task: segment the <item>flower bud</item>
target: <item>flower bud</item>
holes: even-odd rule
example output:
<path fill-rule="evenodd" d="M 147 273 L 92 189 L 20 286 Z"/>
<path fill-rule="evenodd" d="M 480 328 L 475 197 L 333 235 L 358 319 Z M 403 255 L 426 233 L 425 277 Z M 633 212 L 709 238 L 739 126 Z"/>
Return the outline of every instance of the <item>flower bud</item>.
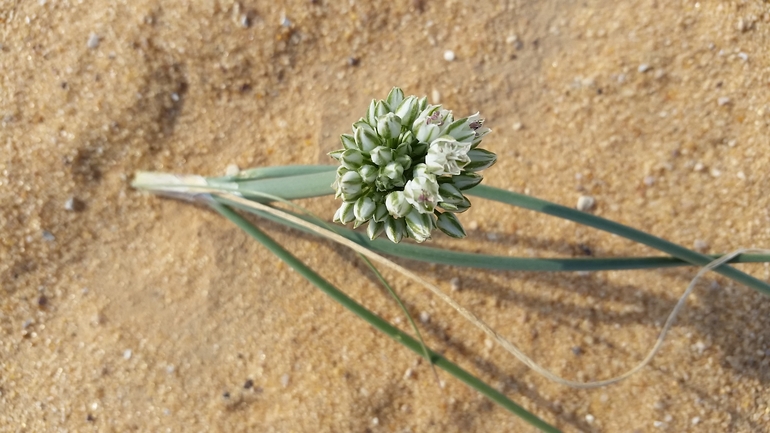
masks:
<path fill-rule="evenodd" d="M 439 204 L 440 207 L 448 211 L 457 213 L 466 211 L 471 205 L 470 201 L 460 192 L 460 190 L 450 183 L 442 183 L 439 188 L 439 192 L 442 201 Z"/>
<path fill-rule="evenodd" d="M 341 158 L 346 149 L 340 149 L 328 153 L 327 155 L 338 161 L 340 161 Z"/>
<path fill-rule="evenodd" d="M 346 224 L 351 221 L 355 219 L 353 208 L 353 203 L 347 201 L 342 203 L 342 204 L 335 213 L 333 220 L 335 222 Z"/>
<path fill-rule="evenodd" d="M 362 179 L 362 182 L 366 184 L 370 184 L 374 182 L 378 174 L 378 169 L 372 165 L 366 164 L 361 166 L 358 170 L 358 172 Z"/>
<path fill-rule="evenodd" d="M 416 209 L 413 208 L 409 214 L 405 218 L 406 228 L 408 235 L 416 241 L 420 243 L 430 238 L 431 231 L 434 227 L 433 216 L 431 213 L 421 213 Z"/>
<path fill-rule="evenodd" d="M 437 219 L 436 224 L 437 228 L 447 235 L 451 237 L 458 238 L 463 238 L 467 235 L 459 220 L 454 214 L 448 212 L 444 212 L 439 215 Z"/>
<path fill-rule="evenodd" d="M 451 136 L 459 142 L 471 144 L 475 136 L 475 132 L 469 125 L 470 123 L 467 118 L 465 119 L 460 119 L 453 122 L 445 129 L 444 134 Z"/>
<path fill-rule="evenodd" d="M 357 146 L 362 152 L 367 153 L 371 152 L 376 147 L 380 145 L 381 141 L 372 127 L 366 124 L 360 124 L 355 133 L 355 142 Z"/>
<path fill-rule="evenodd" d="M 385 101 L 390 111 L 395 111 L 397 107 L 401 104 L 404 99 L 404 94 L 402 90 L 398 87 L 394 87 L 389 93 Z"/>
<path fill-rule="evenodd" d="M 385 203 L 379 202 L 377 205 L 376 209 L 372 218 L 375 221 L 380 222 L 384 222 L 386 218 L 388 215 L 388 211 L 387 207 Z"/>
<path fill-rule="evenodd" d="M 477 148 L 469 151 L 467 155 L 470 159 L 470 162 L 465 166 L 465 170 L 469 172 L 476 172 L 484 170 L 492 166 L 496 161 L 496 155 L 489 151 Z"/>
<path fill-rule="evenodd" d="M 429 124 L 423 124 L 418 126 L 416 130 L 414 131 L 416 139 L 420 142 L 425 143 L 430 143 L 435 139 L 439 137 L 441 131 L 439 125 Z"/>
<path fill-rule="evenodd" d="M 407 201 L 419 212 L 425 214 L 432 213 L 441 198 L 438 191 L 438 184 L 433 180 L 426 177 L 416 177 L 406 183 L 403 191 Z"/>
<path fill-rule="evenodd" d="M 411 157 L 407 155 L 396 156 L 395 162 L 400 165 L 404 168 L 404 170 L 408 169 L 411 165 L 412 161 Z"/>
<path fill-rule="evenodd" d="M 347 171 L 340 179 L 338 183 L 338 193 L 342 196 L 343 200 L 348 201 L 357 199 L 362 193 L 362 180 L 360 175 L 354 171 Z"/>
<path fill-rule="evenodd" d="M 398 138 L 401 132 L 401 120 L 398 116 L 393 113 L 386 113 L 386 114 L 378 118 L 377 125 L 377 131 L 380 136 L 385 139 L 389 139 Z"/>
<path fill-rule="evenodd" d="M 385 228 L 385 223 L 383 222 L 376 221 L 373 219 L 369 221 L 367 228 L 367 234 L 370 240 L 374 240 L 381 235 Z"/>
<path fill-rule="evenodd" d="M 376 208 L 376 204 L 374 202 L 370 197 L 365 196 L 359 198 L 355 203 L 353 208 L 355 217 L 358 221 L 366 221 L 370 219 L 374 213 Z"/>
<path fill-rule="evenodd" d="M 466 190 L 474 187 L 480 183 L 484 179 L 481 175 L 474 173 L 467 173 L 451 177 L 451 183 L 460 190 Z"/>
<path fill-rule="evenodd" d="M 403 179 L 403 174 L 404 170 L 402 166 L 395 162 L 390 162 L 385 166 L 380 168 L 380 175 L 388 178 L 394 182 L 398 180 Z"/>
<path fill-rule="evenodd" d="M 412 169 L 413 176 L 414 178 L 421 177 L 426 177 L 434 182 L 436 179 L 435 175 L 429 172 L 427 165 L 423 163 L 415 165 Z"/>
<path fill-rule="evenodd" d="M 387 217 L 384 223 L 385 229 L 386 234 L 391 241 L 398 244 L 403 237 L 406 230 L 405 225 L 404 219 L 395 219 L 391 217 Z"/>
<path fill-rule="evenodd" d="M 402 101 L 398 107 L 394 110 L 395 114 L 402 119 L 402 124 L 408 127 L 412 125 L 417 117 L 420 111 L 419 103 L 418 99 L 414 96 L 409 96 Z"/>
<path fill-rule="evenodd" d="M 356 144 L 354 136 L 349 134 L 342 134 L 341 137 L 341 141 L 344 149 L 356 149 L 358 148 Z M 355 130 L 355 125 L 354 128 Z"/>
<path fill-rule="evenodd" d="M 412 210 L 412 206 L 406 199 L 403 191 L 395 191 L 387 195 L 385 202 L 388 211 L 392 217 L 396 218 L 400 218 L 405 216 Z"/>
<path fill-rule="evenodd" d="M 363 164 L 364 158 L 363 154 L 359 150 L 355 149 L 348 149 L 343 152 L 340 159 L 341 165 L 351 170 L 357 170 Z"/>
<path fill-rule="evenodd" d="M 378 146 L 371 151 L 371 156 L 372 162 L 381 167 L 385 166 L 393 160 L 393 150 L 385 146 Z"/>

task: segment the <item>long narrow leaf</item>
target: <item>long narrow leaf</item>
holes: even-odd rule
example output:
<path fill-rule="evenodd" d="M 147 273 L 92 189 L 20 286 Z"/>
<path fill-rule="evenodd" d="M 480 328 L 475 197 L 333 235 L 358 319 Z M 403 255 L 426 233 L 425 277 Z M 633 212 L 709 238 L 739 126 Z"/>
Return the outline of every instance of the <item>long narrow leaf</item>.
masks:
<path fill-rule="evenodd" d="M 333 299 L 377 329 L 411 350 L 417 354 L 424 357 L 423 350 L 419 342 L 407 334 L 392 326 L 386 321 L 359 304 L 339 290 L 308 267 L 301 261 L 260 230 L 231 209 L 212 200 L 210 206 L 258 241 L 279 258 Z M 509 399 L 504 395 L 437 353 L 430 351 L 431 358 L 429 361 L 487 397 L 508 411 L 518 416 L 527 423 L 545 432 L 558 432 L 560 431 Z"/>

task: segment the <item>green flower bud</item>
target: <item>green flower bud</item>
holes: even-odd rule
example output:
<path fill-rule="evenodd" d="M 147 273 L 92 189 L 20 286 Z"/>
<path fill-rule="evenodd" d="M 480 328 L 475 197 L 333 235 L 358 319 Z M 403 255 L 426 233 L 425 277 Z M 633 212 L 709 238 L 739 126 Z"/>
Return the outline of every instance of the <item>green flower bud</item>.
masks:
<path fill-rule="evenodd" d="M 361 196 L 363 192 L 363 188 L 361 176 L 356 171 L 347 171 L 340 179 L 338 183 L 338 193 L 342 196 L 343 200 L 348 201 L 354 200 Z"/>
<path fill-rule="evenodd" d="M 471 205 L 470 201 L 464 196 L 460 190 L 450 183 L 442 183 L 439 187 L 439 192 L 442 201 L 438 204 L 441 208 L 451 212 L 456 212 L 458 213 L 466 211 Z"/>
<path fill-rule="evenodd" d="M 450 182 L 456 187 L 460 190 L 466 190 L 474 187 L 480 183 L 484 179 L 481 175 L 474 173 L 466 173 L 456 176 L 452 176 Z"/>
<path fill-rule="evenodd" d="M 385 139 L 389 139 L 398 138 L 401 132 L 401 119 L 396 115 L 392 113 L 386 113 L 386 114 L 378 118 L 377 125 L 377 131 L 380 136 Z"/>
<path fill-rule="evenodd" d="M 385 223 L 373 219 L 369 221 L 367 228 L 367 234 L 370 239 L 373 240 L 380 236 L 385 229 Z"/>
<path fill-rule="evenodd" d="M 371 151 L 371 156 L 372 162 L 381 167 L 385 166 L 393 160 L 393 150 L 385 146 L 378 146 Z"/>
<path fill-rule="evenodd" d="M 410 126 L 413 124 L 419 113 L 421 111 L 420 106 L 418 99 L 414 96 L 409 96 L 402 101 L 394 111 L 402 120 L 402 124 L 406 126 Z"/>
<path fill-rule="evenodd" d="M 406 230 L 405 223 L 404 219 L 395 219 L 391 217 L 387 217 L 384 222 L 385 228 L 385 232 L 387 236 L 391 241 L 398 244 L 403 237 Z"/>
<path fill-rule="evenodd" d="M 404 167 L 395 162 L 391 162 L 386 165 L 380 169 L 380 177 L 386 177 L 393 181 L 395 186 L 403 186 L 403 177 Z M 399 181 L 401 181 L 401 185 L 397 185 Z"/>
<path fill-rule="evenodd" d="M 372 217 L 374 213 L 376 208 L 376 203 L 369 197 L 365 196 L 359 198 L 355 203 L 353 207 L 354 211 L 355 218 L 359 221 L 363 222 L 368 220 Z"/>
<path fill-rule="evenodd" d="M 385 101 L 390 111 L 394 111 L 400 105 L 404 99 L 404 94 L 402 90 L 398 87 L 394 87 L 389 93 Z"/>
<path fill-rule="evenodd" d="M 341 165 L 351 170 L 356 170 L 360 168 L 364 161 L 364 156 L 359 150 L 355 149 L 348 149 L 343 152 L 340 159 Z"/>
<path fill-rule="evenodd" d="M 363 183 L 368 184 L 373 183 L 378 175 L 378 168 L 372 165 L 366 164 L 361 166 L 358 170 L 358 172 L 362 179 Z"/>
<path fill-rule="evenodd" d="M 394 191 L 387 195 L 385 202 L 388 211 L 392 217 L 397 218 L 401 218 L 405 216 L 412 210 L 412 206 L 406 199 L 403 191 Z"/>
<path fill-rule="evenodd" d="M 463 119 L 460 119 L 453 122 L 448 126 L 444 132 L 444 134 L 449 135 L 453 137 L 459 142 L 467 143 L 471 143 L 475 137 L 475 132 L 469 125 L 470 123 L 467 118 Z"/>
<path fill-rule="evenodd" d="M 417 209 L 413 208 L 409 214 L 405 218 L 406 228 L 408 235 L 416 241 L 420 243 L 430 238 L 430 234 L 434 227 L 433 214 L 429 213 L 420 213 Z"/>
<path fill-rule="evenodd" d="M 385 220 L 388 216 L 388 210 L 386 204 L 382 202 L 378 202 L 377 205 L 375 212 L 372 218 L 374 220 L 378 222 L 384 222 Z"/>
<path fill-rule="evenodd" d="M 357 149 L 357 147 L 354 136 L 353 135 L 347 134 L 342 134 L 341 137 L 341 141 L 344 149 Z M 355 130 L 355 125 L 354 128 Z"/>
<path fill-rule="evenodd" d="M 421 177 L 425 177 L 433 181 L 436 181 L 436 176 L 429 172 L 427 165 L 423 163 L 415 165 L 412 169 L 413 176 L 414 178 Z"/>
<path fill-rule="evenodd" d="M 366 124 L 360 124 L 355 133 L 355 141 L 358 148 L 364 153 L 368 153 L 381 144 L 381 141 L 377 134 L 372 127 Z"/>
<path fill-rule="evenodd" d="M 444 212 L 439 215 L 437 219 L 436 224 L 437 228 L 447 235 L 451 237 L 458 238 L 462 238 L 466 237 L 466 233 L 459 220 L 454 214 L 448 212 Z"/>
<path fill-rule="evenodd" d="M 492 166 L 496 161 L 496 155 L 492 152 L 482 149 L 476 148 L 468 151 L 467 155 L 470 159 L 470 162 L 463 168 L 468 172 L 476 172 L 484 170 Z"/>
<path fill-rule="evenodd" d="M 333 220 L 333 222 L 339 222 L 337 223 L 347 224 L 355 219 L 353 208 L 353 203 L 347 201 L 342 203 L 342 204 L 335 213 Z"/>
<path fill-rule="evenodd" d="M 395 160 L 396 163 L 402 166 L 405 170 L 409 168 L 410 167 L 412 162 L 412 158 L 410 156 L 406 155 L 401 155 L 403 156 L 397 156 Z"/>
<path fill-rule="evenodd" d="M 343 153 L 345 152 L 345 149 L 340 149 L 328 153 L 327 155 L 333 158 L 338 161 L 340 161 L 341 158 Z"/>
<path fill-rule="evenodd" d="M 441 130 L 439 126 L 434 124 L 421 124 L 414 133 L 417 140 L 422 143 L 429 143 L 439 137 Z"/>

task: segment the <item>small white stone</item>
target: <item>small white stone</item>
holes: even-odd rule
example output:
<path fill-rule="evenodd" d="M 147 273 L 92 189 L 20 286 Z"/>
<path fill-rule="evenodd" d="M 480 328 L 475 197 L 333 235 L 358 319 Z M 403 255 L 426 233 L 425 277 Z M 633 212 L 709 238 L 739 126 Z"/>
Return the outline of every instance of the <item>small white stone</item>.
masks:
<path fill-rule="evenodd" d="M 694 242 L 693 246 L 695 250 L 700 252 L 705 251 L 708 247 L 709 246 L 707 242 L 701 239 L 696 239 Z"/>
<path fill-rule="evenodd" d="M 653 68 L 648 64 L 640 64 L 638 68 L 638 72 L 643 73 L 648 71 Z"/>
<path fill-rule="evenodd" d="M 132 356 L 132 350 L 130 349 L 126 349 L 123 353 L 123 358 L 127 360 L 129 360 Z"/>
<path fill-rule="evenodd" d="M 522 129 L 523 126 L 521 122 L 515 122 L 512 126 L 513 130 L 517 131 Z"/>
<path fill-rule="evenodd" d="M 509 44 L 513 44 L 517 42 L 519 38 L 518 37 L 518 36 L 514 34 L 515 35 L 509 35 L 506 39 L 506 43 Z"/>
<path fill-rule="evenodd" d="M 461 289 L 461 285 L 460 280 L 458 277 L 453 277 L 450 281 L 450 286 L 452 291 L 458 291 Z"/>
<path fill-rule="evenodd" d="M 68 198 L 64 205 L 65 210 L 69 211 L 73 211 L 74 209 L 74 203 L 75 205 L 74 197 L 69 197 L 71 198 Z"/>
<path fill-rule="evenodd" d="M 738 55 L 739 58 L 744 61 L 748 61 L 748 56 L 747 54 L 743 52 L 739 52 Z"/>
<path fill-rule="evenodd" d="M 595 199 L 591 196 L 580 196 L 577 203 L 577 209 L 581 211 L 588 211 L 592 209 L 595 205 Z"/>
<path fill-rule="evenodd" d="M 177 102 L 179 102 L 180 98 L 180 97 L 178 93 L 175 92 L 170 95 L 172 101 Z"/>
<path fill-rule="evenodd" d="M 643 181 L 645 185 L 649 187 L 650 186 L 654 185 L 655 181 L 655 177 L 653 176 L 646 176 Z"/>
<path fill-rule="evenodd" d="M 378 425 L 379 425 L 379 419 L 376 417 L 375 417 L 371 420 L 371 424 L 375 426 Z"/>
<path fill-rule="evenodd" d="M 717 102 L 719 106 L 723 106 L 729 104 L 731 101 L 732 100 L 728 97 L 719 97 L 717 100 Z"/>
<path fill-rule="evenodd" d="M 289 385 L 290 378 L 288 374 L 283 374 L 280 379 L 281 386 L 285 388 Z"/>
<path fill-rule="evenodd" d="M 721 172 L 721 171 L 716 168 L 712 168 L 710 171 L 711 176 L 717 178 L 715 177 L 720 177 L 722 173 Z"/>
<path fill-rule="evenodd" d="M 432 103 L 435 104 L 440 104 L 441 102 L 441 96 L 440 92 L 436 89 L 432 89 L 431 95 Z"/>
<path fill-rule="evenodd" d="M 90 49 L 94 49 L 97 48 L 100 42 L 100 38 L 97 34 L 93 33 L 92 32 L 89 36 L 87 43 L 87 47 Z"/>
<path fill-rule="evenodd" d="M 412 368 L 407 368 L 403 376 L 403 379 L 406 380 L 412 377 L 414 373 L 414 372 Z"/>
<path fill-rule="evenodd" d="M 451 50 L 446 50 L 443 55 L 444 60 L 448 61 L 449 62 L 454 61 L 456 57 L 454 52 Z"/>
<path fill-rule="evenodd" d="M 428 323 L 430 320 L 430 315 L 429 313 L 425 311 L 421 311 L 419 315 L 419 318 L 422 323 Z"/>
<path fill-rule="evenodd" d="M 240 168 L 235 164 L 228 164 L 225 170 L 225 175 L 228 176 L 233 176 L 237 175 L 240 171 Z"/>
<path fill-rule="evenodd" d="M 173 374 L 175 371 L 175 366 L 171 364 L 170 364 L 166 366 L 166 373 L 171 374 Z"/>
<path fill-rule="evenodd" d="M 703 354 L 703 353 L 707 347 L 705 343 L 701 341 L 697 341 L 692 347 L 699 355 Z"/>
<path fill-rule="evenodd" d="M 589 414 L 588 413 L 585 417 L 586 422 L 590 423 L 589 424 L 594 422 L 595 421 L 595 417 L 593 415 Z"/>
<path fill-rule="evenodd" d="M 705 169 L 705 165 L 701 162 L 697 162 L 694 166 L 693 169 L 694 171 L 699 172 L 704 170 Z"/>
<path fill-rule="evenodd" d="M 673 416 L 670 414 L 666 414 L 664 417 L 664 421 L 668 423 L 669 423 L 673 420 Z"/>
<path fill-rule="evenodd" d="M 657 420 L 653 422 L 654 427 L 658 428 L 662 428 L 665 427 L 665 423 L 661 421 L 657 421 Z"/>
<path fill-rule="evenodd" d="M 691 418 L 691 423 L 692 425 L 696 425 L 700 423 L 700 418 L 698 416 Z"/>

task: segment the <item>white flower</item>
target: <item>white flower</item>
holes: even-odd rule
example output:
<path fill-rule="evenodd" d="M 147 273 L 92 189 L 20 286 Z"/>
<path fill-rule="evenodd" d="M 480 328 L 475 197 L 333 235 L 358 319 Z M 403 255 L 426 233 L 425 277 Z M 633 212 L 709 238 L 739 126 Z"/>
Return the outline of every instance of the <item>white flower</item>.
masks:
<path fill-rule="evenodd" d="M 425 158 L 425 163 L 430 173 L 437 175 L 457 175 L 461 174 L 462 170 L 470 161 L 468 154 L 470 148 L 470 144 L 458 142 L 452 136 L 445 136 L 435 140 L 431 143 Z"/>
<path fill-rule="evenodd" d="M 441 199 L 438 191 L 439 187 L 437 181 L 424 177 L 416 177 L 406 183 L 403 193 L 407 201 L 419 212 L 425 214 L 433 212 L 436 206 Z"/>

